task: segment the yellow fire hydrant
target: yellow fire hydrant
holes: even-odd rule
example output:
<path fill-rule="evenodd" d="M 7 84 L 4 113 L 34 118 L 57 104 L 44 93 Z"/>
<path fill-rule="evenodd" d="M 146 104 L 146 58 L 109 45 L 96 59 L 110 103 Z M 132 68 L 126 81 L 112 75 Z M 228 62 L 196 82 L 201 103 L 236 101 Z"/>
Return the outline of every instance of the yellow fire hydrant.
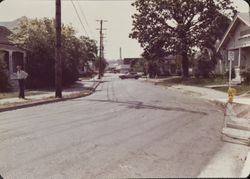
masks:
<path fill-rule="evenodd" d="M 235 88 L 229 87 L 228 92 L 228 102 L 231 103 L 233 102 L 233 99 L 237 92 Z"/>

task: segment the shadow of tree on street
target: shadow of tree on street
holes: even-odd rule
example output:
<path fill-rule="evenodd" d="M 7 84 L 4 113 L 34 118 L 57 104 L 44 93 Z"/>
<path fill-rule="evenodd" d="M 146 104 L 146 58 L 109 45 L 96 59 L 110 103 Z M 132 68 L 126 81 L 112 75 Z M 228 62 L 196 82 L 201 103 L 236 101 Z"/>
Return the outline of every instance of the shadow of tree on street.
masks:
<path fill-rule="evenodd" d="M 178 107 L 167 107 L 151 105 L 143 104 L 143 102 L 137 101 L 126 101 L 108 100 L 103 100 L 93 99 L 89 99 L 86 101 L 91 101 L 107 103 L 115 103 L 123 105 L 125 105 L 129 108 L 140 109 L 149 109 L 156 110 L 173 111 L 177 111 L 191 113 L 195 114 L 208 115 L 206 112 L 202 112 L 198 111 L 190 110 L 184 108 Z M 76 100 L 75 98 L 74 100 Z"/>

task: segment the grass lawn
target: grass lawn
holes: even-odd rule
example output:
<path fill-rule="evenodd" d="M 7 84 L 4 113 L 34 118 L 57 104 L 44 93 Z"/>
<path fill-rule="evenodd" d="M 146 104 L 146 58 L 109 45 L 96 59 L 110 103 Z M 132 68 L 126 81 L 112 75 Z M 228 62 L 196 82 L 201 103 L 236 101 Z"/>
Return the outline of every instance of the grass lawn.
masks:
<path fill-rule="evenodd" d="M 49 93 L 47 92 L 52 92 L 55 90 L 52 88 L 40 88 L 38 89 L 30 89 L 30 91 L 25 91 L 25 96 L 37 95 Z M 79 83 L 75 83 L 69 86 L 65 87 L 62 88 L 63 91 L 80 91 L 86 88 L 82 85 L 84 84 Z M 18 92 L 0 92 L 0 99 L 10 98 L 17 97 L 18 97 Z M 80 80 L 88 80 L 92 78 L 90 77 L 82 77 L 84 78 L 80 78 Z"/>
<path fill-rule="evenodd" d="M 79 80 L 89 80 L 93 78 L 94 77 L 87 76 L 89 77 L 80 77 Z"/>
<path fill-rule="evenodd" d="M 187 78 L 169 78 L 171 79 L 166 79 L 165 81 L 157 83 L 158 84 L 166 86 L 176 85 L 177 84 L 194 86 L 203 87 L 217 85 L 223 85 L 228 83 L 228 79 L 224 78 L 206 79 Z M 245 93 L 249 91 L 250 93 L 250 85 L 241 84 L 243 85 L 232 86 L 237 90 L 237 94 L 235 95 L 240 95 Z M 214 87 L 211 89 L 219 90 L 217 91 L 227 92 L 228 90 L 228 86 L 223 86 L 219 87 Z"/>
<path fill-rule="evenodd" d="M 242 84 L 243 85 L 234 86 L 232 87 L 236 89 L 237 93 L 236 95 L 240 95 L 245 93 L 249 91 L 250 91 L 250 85 L 246 85 Z M 227 92 L 228 91 L 228 87 L 217 87 L 212 89 L 218 90 L 223 92 Z"/>
<path fill-rule="evenodd" d="M 206 79 L 189 78 L 183 78 L 179 77 L 181 78 L 171 78 L 166 80 L 162 82 L 157 83 L 161 85 L 170 86 L 176 84 L 188 85 L 195 86 L 204 87 L 202 86 L 217 85 L 227 84 L 228 83 L 228 79 L 222 78 Z"/>
<path fill-rule="evenodd" d="M 9 98 L 18 97 L 18 92 L 5 92 L 1 93 L 0 91 L 0 99 L 1 99 Z M 44 94 L 47 92 L 37 91 L 29 91 L 25 92 L 26 97 L 27 96 L 34 95 Z"/>

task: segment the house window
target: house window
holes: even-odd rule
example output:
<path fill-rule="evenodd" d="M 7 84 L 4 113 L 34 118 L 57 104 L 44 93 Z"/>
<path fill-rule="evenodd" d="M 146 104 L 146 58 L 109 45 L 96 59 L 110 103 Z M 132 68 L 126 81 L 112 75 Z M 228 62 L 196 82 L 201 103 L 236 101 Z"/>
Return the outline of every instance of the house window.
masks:
<path fill-rule="evenodd" d="M 9 52 L 8 52 L 4 50 L 0 50 L 0 53 L 4 54 L 3 55 L 3 61 L 4 59 L 3 64 L 4 62 L 3 66 L 4 64 L 4 69 L 8 70 L 9 68 Z"/>

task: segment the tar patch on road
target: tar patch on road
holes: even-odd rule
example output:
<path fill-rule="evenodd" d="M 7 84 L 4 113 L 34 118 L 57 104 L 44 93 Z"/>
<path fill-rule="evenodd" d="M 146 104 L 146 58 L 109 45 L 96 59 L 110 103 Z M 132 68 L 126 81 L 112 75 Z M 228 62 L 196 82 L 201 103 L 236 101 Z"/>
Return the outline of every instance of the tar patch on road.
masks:
<path fill-rule="evenodd" d="M 127 105 L 128 108 L 141 109 L 149 109 L 156 110 L 173 111 L 179 111 L 184 112 L 191 113 L 195 114 L 208 115 L 207 113 L 198 111 L 190 110 L 178 107 L 166 107 L 150 105 L 143 104 L 143 102 L 135 101 L 125 101 L 109 100 L 87 100 L 90 101 L 107 102 L 112 103 L 124 104 Z"/>

